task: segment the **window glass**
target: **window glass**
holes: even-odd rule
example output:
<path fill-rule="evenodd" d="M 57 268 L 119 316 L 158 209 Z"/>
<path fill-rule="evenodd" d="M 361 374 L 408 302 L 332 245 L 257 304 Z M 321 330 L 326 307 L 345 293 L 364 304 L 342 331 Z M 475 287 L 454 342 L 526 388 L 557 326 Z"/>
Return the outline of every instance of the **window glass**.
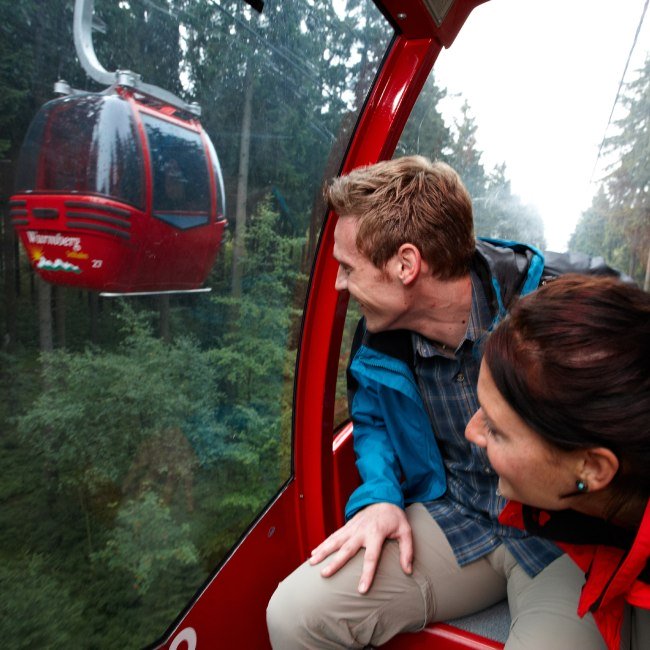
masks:
<path fill-rule="evenodd" d="M 347 396 L 347 378 L 346 374 L 348 365 L 350 361 L 350 355 L 353 338 L 358 324 L 362 315 L 357 303 L 353 299 L 349 299 L 340 352 L 336 389 L 334 419 L 335 429 L 345 422 L 349 419 L 349 412 Z"/>
<path fill-rule="evenodd" d="M 483 3 L 473 11 L 451 47 L 442 50 L 406 124 L 394 155 L 420 154 L 449 163 L 459 172 L 473 199 L 476 235 L 518 240 L 549 250 L 572 250 L 604 257 L 610 264 L 634 277 L 639 284 L 650 290 L 650 230 L 647 162 L 649 158 L 647 125 L 650 90 L 650 21 L 644 17 L 644 0 L 613 5 L 605 0 L 522 2 L 518 0 L 501 0 Z M 345 406 L 345 365 L 358 316 L 348 309 L 337 384 L 336 425 L 348 418 Z"/>
<path fill-rule="evenodd" d="M 30 190 L 71 193 L 98 193 L 140 207 L 144 204 L 142 186 L 143 161 L 131 109 L 127 102 L 118 97 L 86 95 L 56 100 L 47 105 L 34 120 L 25 139 L 16 176 L 16 191 Z"/>
<path fill-rule="evenodd" d="M 648 141 L 641 124 L 647 123 L 650 82 L 650 21 L 643 19 L 645 0 L 614 5 L 605 0 L 548 1 L 519 3 L 515 0 L 483 3 L 474 10 L 450 49 L 442 51 L 404 130 L 395 155 L 418 153 L 448 162 L 458 170 L 472 195 L 477 235 L 519 240 L 550 250 L 563 251 L 568 249 L 605 257 L 609 263 L 626 272 L 643 285 L 650 241 L 647 176 Z"/>
<path fill-rule="evenodd" d="M 360 108 L 392 37 L 391 29 L 373 3 L 321 2 L 266 0 L 261 15 L 244 1 L 212 0 L 96 0 L 94 44 L 98 59 L 107 70 L 130 68 L 150 83 L 202 106 L 201 124 L 217 151 L 224 178 L 219 204 L 229 222 L 220 249 L 200 293 L 109 298 L 60 283 L 46 284 L 32 267 L 11 225 L 30 218 L 30 194 L 14 201 L 18 154 L 31 120 L 52 96 L 52 83 L 63 77 L 72 87 L 93 93 L 105 89 L 85 76 L 74 53 L 71 2 L 25 0 L 19 6 L 2 4 L 0 149 L 2 208 L 0 343 L 0 535 L 3 638 L 20 647 L 140 648 L 156 640 L 183 610 L 248 527 L 291 476 L 291 431 L 294 370 L 305 292 L 325 210 L 322 197 L 323 180 L 337 174 Z M 60 157 L 47 162 L 53 176 L 85 184 L 94 168 L 97 192 L 113 192 L 117 151 L 92 149 L 97 130 L 111 124 L 93 119 L 91 94 L 84 113 L 61 113 L 75 129 Z M 145 118 L 154 154 L 163 164 L 177 161 L 180 170 L 167 169 L 194 212 L 206 210 L 207 165 L 192 131 Z M 199 229 L 178 230 L 149 214 L 150 221 L 133 221 L 126 241 L 133 251 L 123 266 L 136 265 L 144 248 L 138 237 L 154 232 L 168 256 L 181 236 L 193 237 Z M 53 247 L 71 239 L 68 226 L 52 207 L 38 229 Z M 52 153 L 41 121 L 26 156 Z M 124 168 L 128 196 L 143 192 L 140 171 Z M 116 146 L 140 147 L 137 133 L 112 140 Z M 169 196 L 154 207 L 162 214 L 179 209 Z M 127 218 L 114 208 L 101 214 L 105 222 Z M 109 170 L 108 184 L 98 182 L 99 169 Z M 18 181 L 19 190 L 34 188 L 33 181 Z M 155 186 L 165 182 L 154 174 Z"/>
<path fill-rule="evenodd" d="M 208 174 L 210 168 L 202 141 L 199 133 L 148 115 L 143 114 L 142 118 L 149 146 L 153 179 L 153 202 L 154 212 L 180 211 L 205 213 L 206 219 L 210 209 L 210 182 Z"/>

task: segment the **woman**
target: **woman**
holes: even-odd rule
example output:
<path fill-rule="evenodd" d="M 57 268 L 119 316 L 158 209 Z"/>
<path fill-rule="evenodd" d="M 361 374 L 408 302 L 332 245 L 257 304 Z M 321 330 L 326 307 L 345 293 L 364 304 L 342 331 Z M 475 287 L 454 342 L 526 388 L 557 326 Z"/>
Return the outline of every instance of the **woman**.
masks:
<path fill-rule="evenodd" d="M 467 426 L 466 438 L 484 448 L 499 478 L 499 491 L 510 501 L 501 515 L 501 523 L 523 527 L 534 533 L 555 540 L 587 574 L 578 609 L 580 616 L 591 611 L 610 650 L 650 648 L 650 309 L 650 294 L 614 279 L 568 275 L 553 281 L 520 301 L 487 341 L 478 386 L 480 408 Z"/>

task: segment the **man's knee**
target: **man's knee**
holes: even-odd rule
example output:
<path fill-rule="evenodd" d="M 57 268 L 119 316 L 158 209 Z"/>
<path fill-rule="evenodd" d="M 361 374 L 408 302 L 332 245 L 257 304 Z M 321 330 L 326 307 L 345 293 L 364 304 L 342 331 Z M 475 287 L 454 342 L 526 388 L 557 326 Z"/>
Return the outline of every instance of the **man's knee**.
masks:
<path fill-rule="evenodd" d="M 270 600 L 267 607 L 266 616 L 269 634 L 273 647 L 281 647 L 282 639 L 291 638 L 297 636 L 299 626 L 297 623 L 300 617 L 296 607 L 300 605 L 300 600 L 296 601 L 296 590 L 293 590 L 288 586 L 289 578 L 280 583 Z"/>

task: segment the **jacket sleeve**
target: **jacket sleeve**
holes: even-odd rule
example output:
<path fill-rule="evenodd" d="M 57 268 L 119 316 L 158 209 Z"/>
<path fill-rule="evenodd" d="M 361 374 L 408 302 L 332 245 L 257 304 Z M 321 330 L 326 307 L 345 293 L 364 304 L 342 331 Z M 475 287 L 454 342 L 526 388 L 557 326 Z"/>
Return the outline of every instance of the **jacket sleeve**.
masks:
<path fill-rule="evenodd" d="M 371 382 L 362 382 L 356 386 L 350 407 L 352 417 L 354 424 L 354 449 L 357 460 L 356 465 L 363 483 L 350 495 L 345 512 L 346 521 L 360 510 L 370 504 L 384 502 L 392 503 L 400 507 L 404 508 L 404 497 L 400 482 L 401 470 L 397 455 L 390 440 L 382 414 L 383 408 L 375 387 Z"/>

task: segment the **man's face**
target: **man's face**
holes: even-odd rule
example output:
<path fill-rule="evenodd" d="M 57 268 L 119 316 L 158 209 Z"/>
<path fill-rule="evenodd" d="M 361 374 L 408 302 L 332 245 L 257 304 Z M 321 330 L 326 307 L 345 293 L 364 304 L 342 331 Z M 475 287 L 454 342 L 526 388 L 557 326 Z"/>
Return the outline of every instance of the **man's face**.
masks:
<path fill-rule="evenodd" d="M 334 232 L 334 256 L 339 264 L 335 287 L 339 291 L 347 290 L 358 303 L 366 320 L 368 332 L 376 332 L 403 327 L 404 318 L 407 307 L 402 283 L 391 271 L 395 259 L 390 260 L 385 270 L 379 269 L 356 248 L 356 239 L 359 223 L 355 217 L 344 217 L 339 219 Z"/>

